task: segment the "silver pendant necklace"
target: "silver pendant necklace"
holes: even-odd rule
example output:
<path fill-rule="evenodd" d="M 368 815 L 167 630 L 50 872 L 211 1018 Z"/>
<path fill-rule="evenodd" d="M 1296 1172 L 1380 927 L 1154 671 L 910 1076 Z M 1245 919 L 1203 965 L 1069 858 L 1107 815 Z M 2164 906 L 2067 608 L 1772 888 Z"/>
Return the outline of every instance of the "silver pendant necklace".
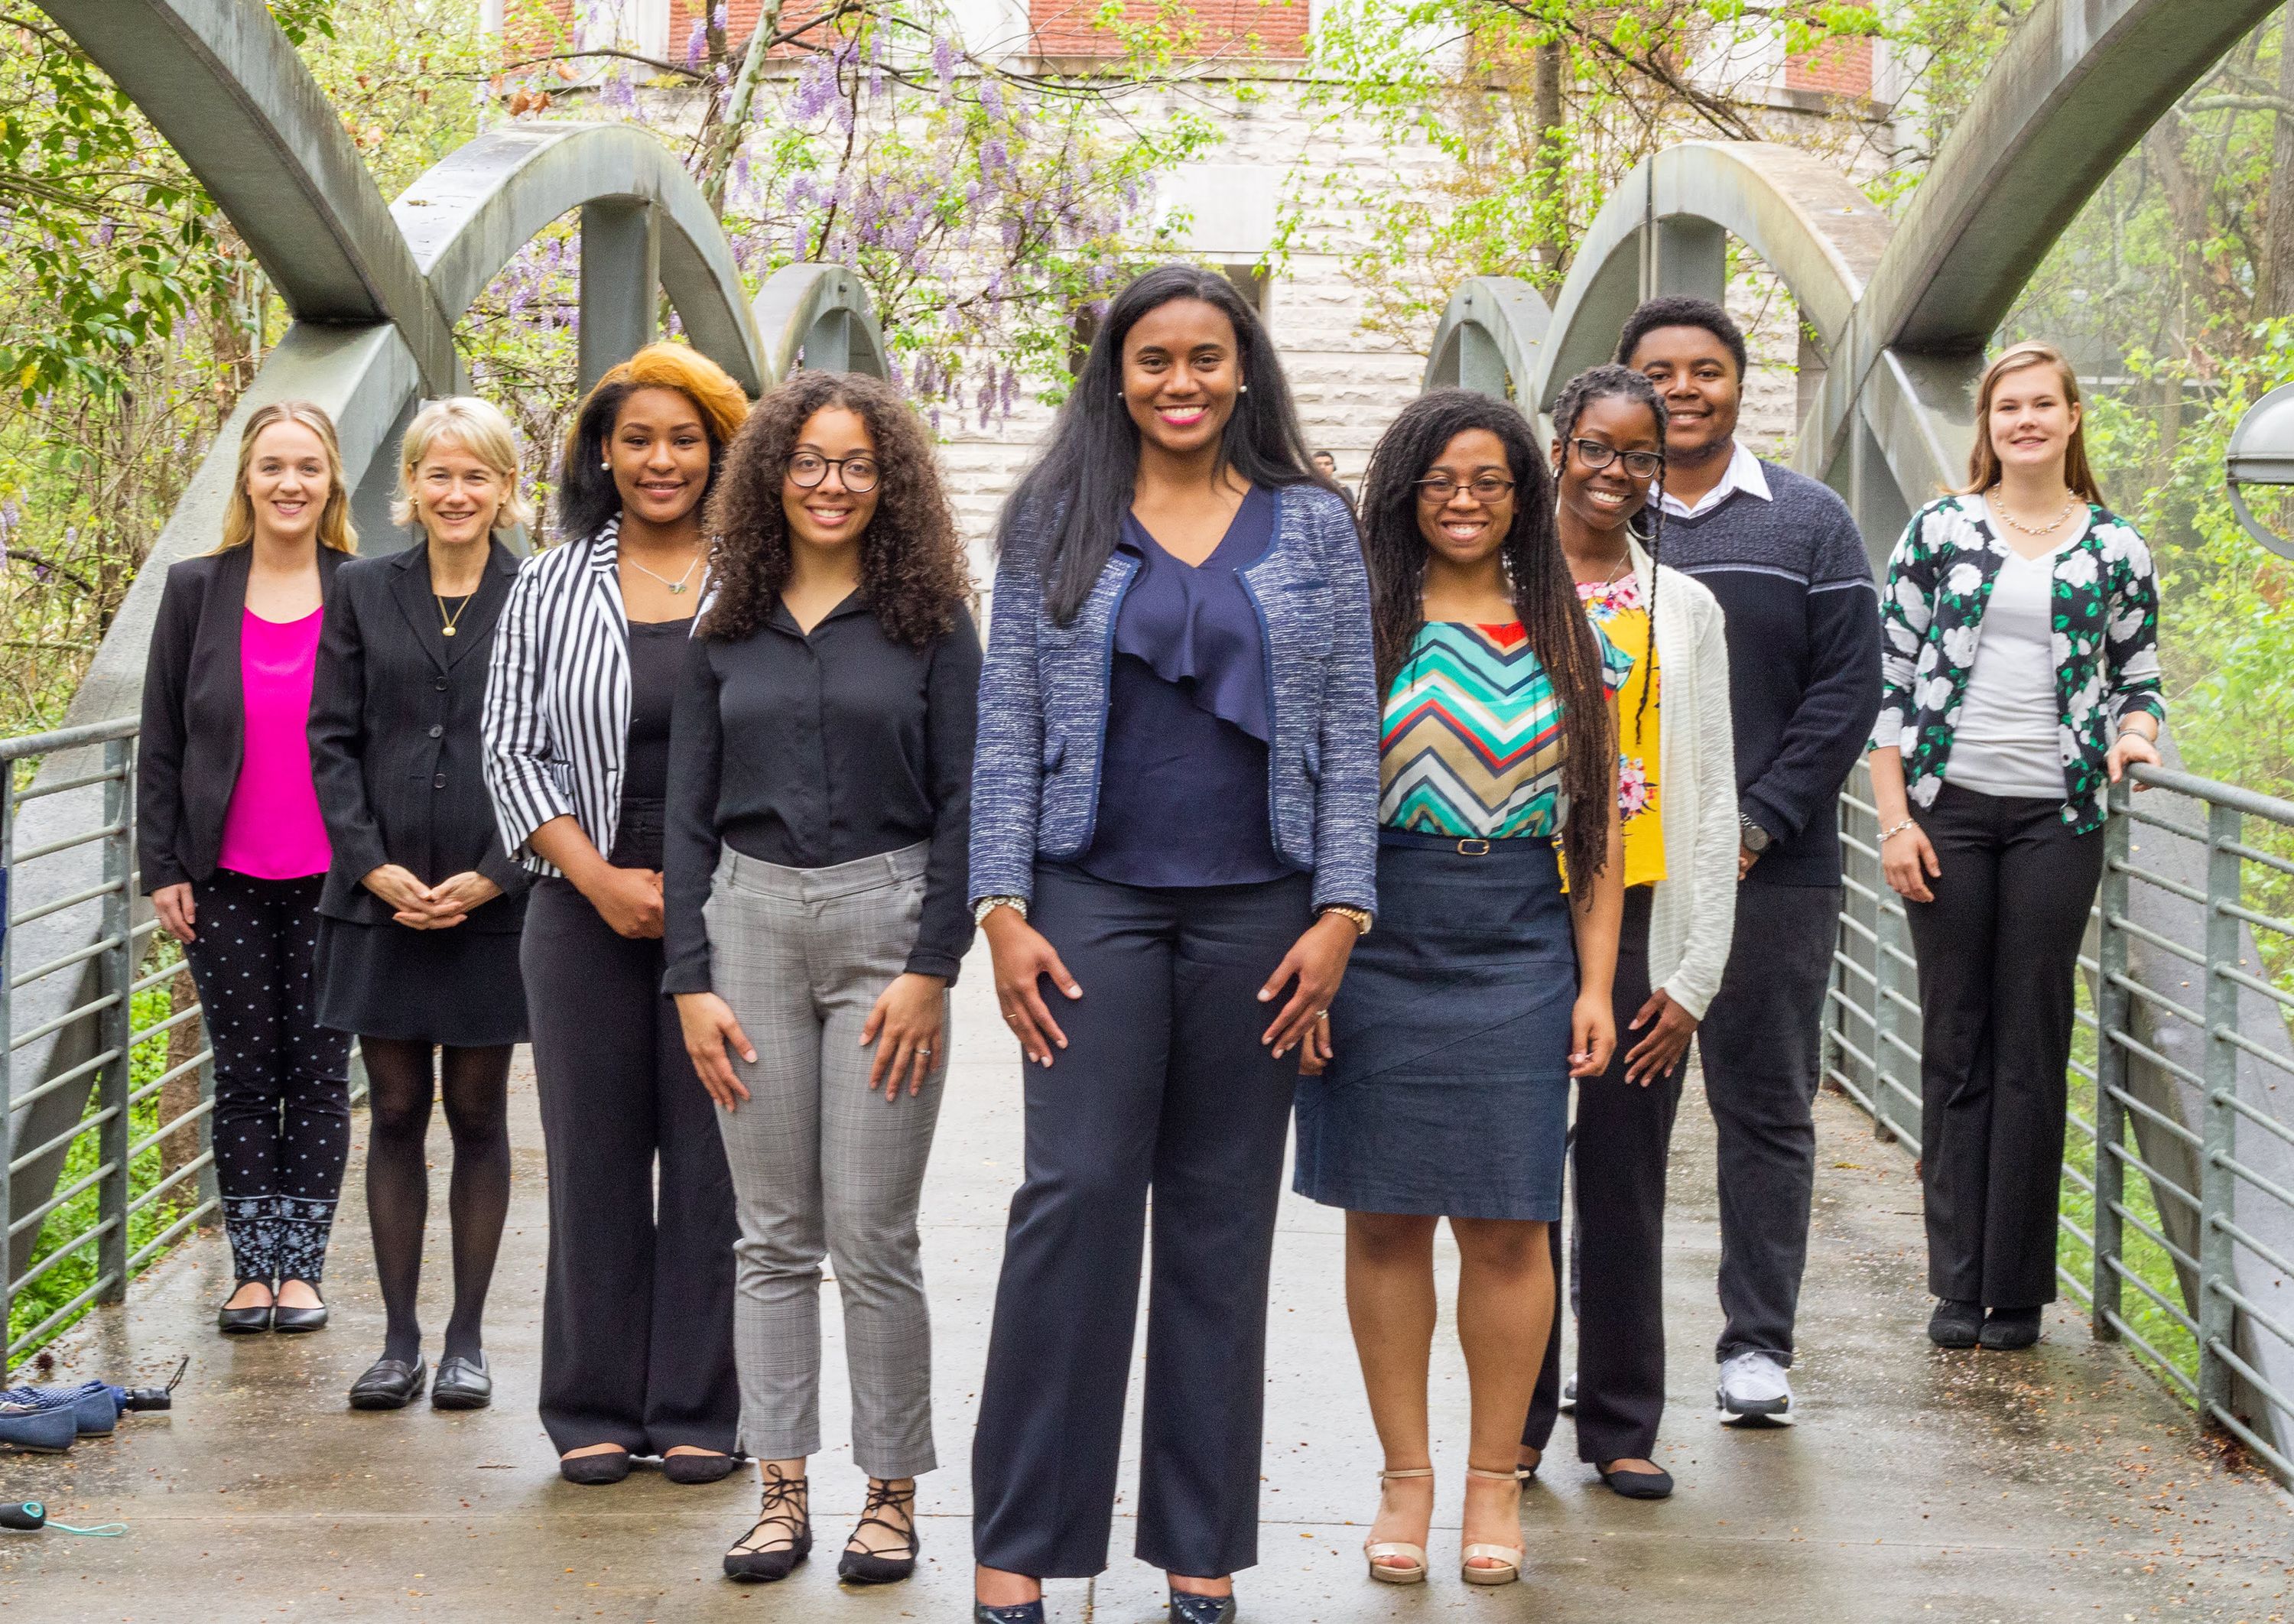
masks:
<path fill-rule="evenodd" d="M 625 559 L 631 566 L 663 585 L 673 595 L 683 595 L 688 589 L 688 583 L 700 560 L 700 553 L 697 549 L 689 561 L 686 571 L 673 581 L 651 570 L 633 557 Z"/>

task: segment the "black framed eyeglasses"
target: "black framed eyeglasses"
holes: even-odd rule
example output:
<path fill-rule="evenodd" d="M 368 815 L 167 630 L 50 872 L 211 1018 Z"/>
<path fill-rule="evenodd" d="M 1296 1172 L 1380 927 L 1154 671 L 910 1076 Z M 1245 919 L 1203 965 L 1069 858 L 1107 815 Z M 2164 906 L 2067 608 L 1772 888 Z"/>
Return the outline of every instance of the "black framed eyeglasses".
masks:
<path fill-rule="evenodd" d="M 1588 439 L 1577 438 L 1571 442 L 1581 461 L 1589 470 L 1597 471 L 1606 468 L 1621 459 L 1628 474 L 1636 480 L 1649 480 L 1661 474 L 1665 465 L 1661 452 L 1637 451 L 1622 451 L 1615 447 Z"/>
<path fill-rule="evenodd" d="M 838 467 L 844 490 L 862 494 L 874 488 L 880 477 L 879 467 L 874 459 L 865 455 L 830 459 L 810 452 L 800 452 L 790 459 L 787 475 L 798 486 L 808 489 L 820 485 L 831 467 Z"/>
<path fill-rule="evenodd" d="M 1463 484 L 1477 500 L 1487 505 L 1500 500 L 1515 488 L 1515 482 L 1492 475 L 1485 475 Z M 1446 505 L 1461 487 L 1460 483 L 1444 475 L 1436 475 L 1415 483 L 1420 500 L 1438 505 Z"/>

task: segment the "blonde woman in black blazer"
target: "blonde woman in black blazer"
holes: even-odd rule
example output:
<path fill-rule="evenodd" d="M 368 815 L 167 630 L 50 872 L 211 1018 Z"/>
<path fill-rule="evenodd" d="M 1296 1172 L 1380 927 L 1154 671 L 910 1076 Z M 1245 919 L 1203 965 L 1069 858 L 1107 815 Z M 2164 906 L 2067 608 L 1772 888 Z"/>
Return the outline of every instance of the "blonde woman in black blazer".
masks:
<path fill-rule="evenodd" d="M 329 843 L 312 781 L 306 735 L 321 613 L 355 542 L 332 422 L 308 402 L 265 404 L 248 418 L 218 548 L 169 568 L 149 653 L 138 760 L 137 811 L 141 877 L 162 928 L 183 946 L 216 1060 L 212 1143 L 237 1286 L 217 1317 L 224 1333 L 315 1331 L 328 1318 L 318 1291 L 349 1146 L 346 1037 L 316 1021 L 312 966 Z"/>
<path fill-rule="evenodd" d="M 517 558 L 494 534 L 525 524 L 514 436 L 498 410 L 460 396 L 432 403 L 418 414 L 403 439 L 396 518 L 421 526 L 421 544 L 344 569 L 328 613 L 310 728 L 313 757 L 335 856 L 321 903 L 320 1019 L 361 1037 L 372 1109 L 366 1193 L 387 1322 L 383 1355 L 351 1389 L 353 1408 L 400 1409 L 419 1392 L 426 1374 L 415 1305 L 428 1194 L 424 1147 L 435 1084 L 451 1132 L 454 1301 L 432 1400 L 439 1409 L 480 1409 L 492 1399 L 479 1326 L 507 1210 L 509 1176 L 505 1088 L 512 1047 L 527 1035 L 518 946 L 530 876 L 503 849 L 482 776 L 481 718 L 492 632 L 517 570 Z"/>

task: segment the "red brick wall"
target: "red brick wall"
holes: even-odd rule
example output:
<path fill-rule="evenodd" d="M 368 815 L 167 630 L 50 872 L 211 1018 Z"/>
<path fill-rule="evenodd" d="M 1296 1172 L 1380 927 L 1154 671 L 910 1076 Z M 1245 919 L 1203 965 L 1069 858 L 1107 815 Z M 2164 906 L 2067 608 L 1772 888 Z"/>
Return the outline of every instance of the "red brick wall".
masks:
<path fill-rule="evenodd" d="M 1248 49 L 1237 43 L 1255 37 L 1257 51 L 1273 58 L 1301 58 L 1309 19 L 1309 0 L 1199 0 L 1194 6 L 1198 48 L 1205 53 Z M 1036 54 L 1056 57 L 1108 55 L 1120 49 L 1114 37 L 1093 24 L 1103 0 L 1029 0 L 1029 15 Z M 1124 0 L 1125 21 L 1135 25 L 1151 21 L 1158 14 L 1153 0 Z"/>
<path fill-rule="evenodd" d="M 1811 52 L 1786 59 L 1786 88 L 1854 98 L 1869 98 L 1873 88 L 1873 40 L 1866 37 L 1836 39 Z"/>

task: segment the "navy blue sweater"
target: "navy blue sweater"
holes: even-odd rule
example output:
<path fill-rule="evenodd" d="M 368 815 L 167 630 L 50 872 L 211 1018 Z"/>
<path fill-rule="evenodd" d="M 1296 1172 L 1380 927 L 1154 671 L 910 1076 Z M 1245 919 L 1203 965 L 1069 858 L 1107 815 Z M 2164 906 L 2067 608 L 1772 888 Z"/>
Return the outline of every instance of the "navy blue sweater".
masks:
<path fill-rule="evenodd" d="M 1867 745 L 1880 702 L 1880 632 L 1872 568 L 1860 532 L 1842 498 L 1819 482 L 1762 460 L 1771 501 L 1740 491 L 1693 520 L 1668 514 L 1663 520 L 1660 558 L 1711 589 L 1724 611 L 1740 810 L 1773 836 L 1774 843 L 1747 875 L 1747 882 L 1810 887 L 1839 885 L 1842 873 L 1835 817 L 1835 797 Z"/>

